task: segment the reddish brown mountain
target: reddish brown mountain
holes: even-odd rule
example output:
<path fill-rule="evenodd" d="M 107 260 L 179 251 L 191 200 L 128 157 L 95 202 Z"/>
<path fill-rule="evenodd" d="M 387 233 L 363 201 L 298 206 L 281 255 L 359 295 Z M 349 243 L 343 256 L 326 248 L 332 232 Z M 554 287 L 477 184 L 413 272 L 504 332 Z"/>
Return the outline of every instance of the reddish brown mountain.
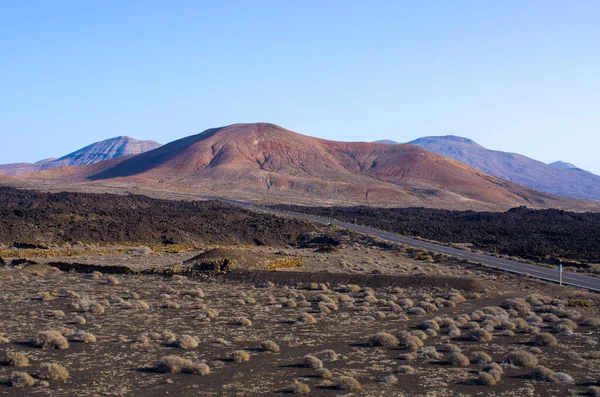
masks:
<path fill-rule="evenodd" d="M 507 208 L 522 205 L 537 207 L 579 207 L 583 203 L 540 192 L 493 177 L 456 161 L 411 145 L 390 145 L 375 143 L 349 143 L 324 140 L 298 134 L 272 124 L 258 123 L 254 124 L 237 124 L 221 128 L 210 129 L 200 134 L 181 139 L 145 153 L 116 161 L 109 165 L 100 163 L 93 167 L 80 167 L 89 180 L 105 184 L 142 184 L 148 187 L 193 191 L 203 194 L 222 195 L 241 198 L 302 203 L 360 203 L 380 205 L 419 205 L 450 208 Z M 68 169 L 61 169 L 60 175 L 76 176 Z"/>

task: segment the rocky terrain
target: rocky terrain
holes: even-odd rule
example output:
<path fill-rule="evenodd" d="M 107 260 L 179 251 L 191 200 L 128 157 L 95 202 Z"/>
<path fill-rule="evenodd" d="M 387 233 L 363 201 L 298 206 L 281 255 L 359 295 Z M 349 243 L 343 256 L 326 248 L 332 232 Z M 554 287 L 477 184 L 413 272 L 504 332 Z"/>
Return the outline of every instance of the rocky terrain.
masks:
<path fill-rule="evenodd" d="M 579 262 L 590 264 L 600 264 L 600 252 L 597 247 L 600 236 L 600 213 L 576 213 L 559 210 L 536 210 L 525 208 L 517 208 L 504 212 L 449 211 L 432 209 L 415 208 L 330 207 L 277 206 L 276 207 L 292 211 L 308 213 L 365 225 L 411 237 L 417 237 L 446 243 L 465 244 L 473 248 L 489 252 L 556 264 L 560 261 L 573 261 L 575 266 Z"/>

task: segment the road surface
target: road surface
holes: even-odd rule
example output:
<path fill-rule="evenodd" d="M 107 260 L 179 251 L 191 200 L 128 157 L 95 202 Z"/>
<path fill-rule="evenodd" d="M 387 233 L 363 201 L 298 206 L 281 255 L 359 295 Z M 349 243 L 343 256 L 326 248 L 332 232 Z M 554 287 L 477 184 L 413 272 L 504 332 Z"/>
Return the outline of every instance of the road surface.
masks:
<path fill-rule="evenodd" d="M 518 274 L 528 274 L 535 278 L 558 283 L 560 278 L 558 270 L 548 268 L 540 266 L 504 259 L 445 246 L 416 239 L 406 237 L 396 234 L 372 228 L 308 214 L 285 211 L 266 207 L 257 206 L 246 202 L 219 197 L 201 196 L 203 198 L 227 202 L 260 211 L 328 224 L 366 234 L 375 236 L 384 240 L 426 250 L 457 257 L 477 263 L 483 263 L 487 266 Z M 563 284 L 584 288 L 593 291 L 600 292 L 600 278 L 588 276 L 563 271 Z"/>

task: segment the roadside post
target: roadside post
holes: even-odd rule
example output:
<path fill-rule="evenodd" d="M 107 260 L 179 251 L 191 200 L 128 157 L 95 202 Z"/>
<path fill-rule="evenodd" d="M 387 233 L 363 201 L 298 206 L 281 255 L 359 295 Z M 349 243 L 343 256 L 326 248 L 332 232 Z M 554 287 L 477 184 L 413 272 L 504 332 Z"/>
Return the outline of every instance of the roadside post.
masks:
<path fill-rule="evenodd" d="M 559 273 L 559 283 L 561 287 L 563 284 L 563 265 L 561 264 L 559 264 L 559 269 L 558 267 Z"/>

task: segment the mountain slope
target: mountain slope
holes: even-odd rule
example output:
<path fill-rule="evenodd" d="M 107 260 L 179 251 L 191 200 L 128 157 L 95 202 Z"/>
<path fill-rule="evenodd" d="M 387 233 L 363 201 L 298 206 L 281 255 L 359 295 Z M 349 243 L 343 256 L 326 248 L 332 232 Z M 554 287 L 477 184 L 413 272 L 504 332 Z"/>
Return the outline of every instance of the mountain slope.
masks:
<path fill-rule="evenodd" d="M 420 138 L 409 143 L 439 154 L 452 158 L 491 175 L 519 184 L 547 192 L 563 196 L 589 200 L 600 200 L 600 176 L 577 169 L 567 169 L 557 167 L 540 162 L 519 154 L 490 150 L 483 147 L 469 139 L 455 136 L 437 136 Z"/>
<path fill-rule="evenodd" d="M 161 146 L 160 144 L 154 141 L 146 140 L 137 140 L 129 137 L 122 136 L 94 143 L 76 151 L 66 155 L 58 159 L 47 159 L 34 163 L 17 163 L 0 165 L 0 174 L 15 176 L 44 170 L 66 166 L 75 166 L 95 164 L 106 160 L 143 153 Z"/>
<path fill-rule="evenodd" d="M 297 134 L 272 124 L 257 123 L 253 124 L 238 124 L 208 130 L 200 134 L 178 140 L 151 151 L 119 161 L 99 172 L 84 167 L 89 180 L 125 184 L 132 181 L 163 187 L 175 187 L 207 194 L 275 201 L 356 203 L 454 208 L 508 208 L 521 205 L 537 207 L 570 207 L 573 202 L 498 179 L 456 161 L 407 144 L 392 145 L 372 143 L 353 143 L 330 141 Z"/>

